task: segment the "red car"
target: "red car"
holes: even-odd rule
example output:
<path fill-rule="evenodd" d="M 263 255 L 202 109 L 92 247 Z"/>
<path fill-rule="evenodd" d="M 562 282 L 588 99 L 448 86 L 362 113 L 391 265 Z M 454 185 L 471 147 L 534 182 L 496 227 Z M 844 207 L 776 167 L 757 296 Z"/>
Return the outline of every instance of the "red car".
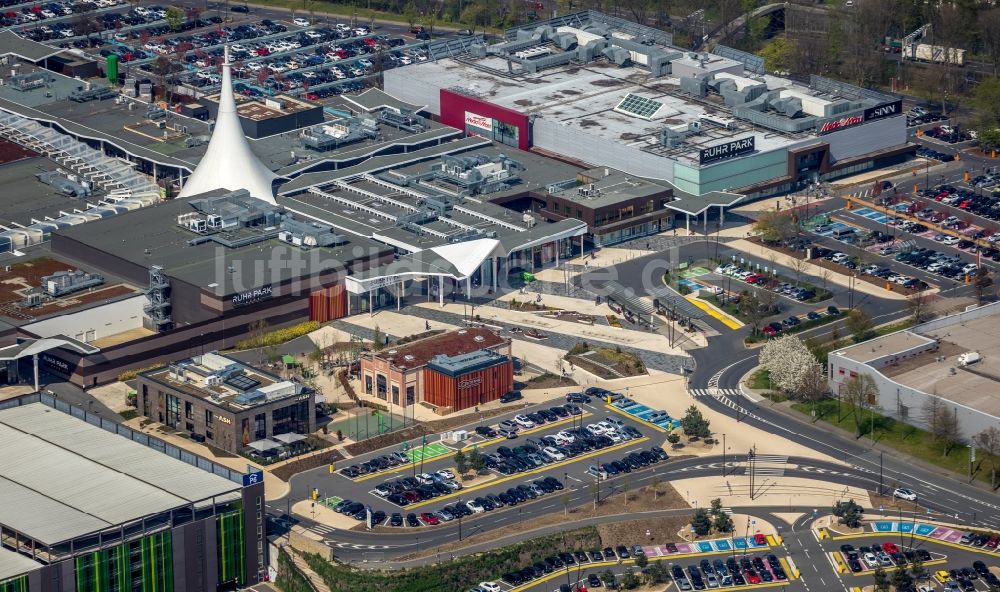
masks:
<path fill-rule="evenodd" d="M 260 56 L 265 56 L 269 55 L 270 51 L 267 47 L 260 47 L 255 50 L 257 55 Z"/>
<path fill-rule="evenodd" d="M 758 532 L 754 537 L 755 544 L 761 546 L 767 545 L 768 543 L 766 536 Z"/>
<path fill-rule="evenodd" d="M 1000 544 L 1000 537 L 993 537 L 988 540 L 988 541 L 985 546 L 988 548 L 992 549 L 997 548 L 998 544 Z"/>
<path fill-rule="evenodd" d="M 750 584 L 757 584 L 761 583 L 761 578 L 757 573 L 752 570 L 747 569 L 744 574 L 746 581 Z"/>
<path fill-rule="evenodd" d="M 318 93 L 314 92 L 310 92 L 306 93 L 305 98 L 309 100 L 316 100 L 320 99 L 320 97 Z"/>
<path fill-rule="evenodd" d="M 440 522 L 439 518 L 435 514 L 429 513 L 423 513 L 419 515 L 421 521 L 428 525 L 438 525 Z"/>
<path fill-rule="evenodd" d="M 772 337 L 778 334 L 778 332 L 774 328 L 769 326 L 765 326 L 762 331 L 766 336 L 771 337 Z"/>
<path fill-rule="evenodd" d="M 895 544 L 890 542 L 885 542 L 887 543 L 883 543 L 882 547 L 885 552 L 891 554 L 899 552 L 899 548 Z"/>

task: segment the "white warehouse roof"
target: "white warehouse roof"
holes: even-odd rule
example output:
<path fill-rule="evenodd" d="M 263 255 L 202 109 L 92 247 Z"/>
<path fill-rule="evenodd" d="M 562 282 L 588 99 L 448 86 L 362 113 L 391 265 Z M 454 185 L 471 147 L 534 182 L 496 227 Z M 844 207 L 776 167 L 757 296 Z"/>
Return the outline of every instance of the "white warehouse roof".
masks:
<path fill-rule="evenodd" d="M 5 451 L 0 460 L 0 524 L 45 544 L 53 544 L 212 497 L 221 502 L 236 495 L 240 485 L 39 403 L 0 410 L 0 448 Z"/>

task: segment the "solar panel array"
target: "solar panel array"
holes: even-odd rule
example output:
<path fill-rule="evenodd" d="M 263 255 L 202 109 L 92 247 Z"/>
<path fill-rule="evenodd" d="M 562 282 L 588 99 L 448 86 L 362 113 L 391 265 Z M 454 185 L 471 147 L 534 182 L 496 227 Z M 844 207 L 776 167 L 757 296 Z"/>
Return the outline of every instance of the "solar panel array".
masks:
<path fill-rule="evenodd" d="M 260 386 L 261 382 L 246 375 L 241 374 L 230 377 L 223 382 L 232 387 L 241 391 L 248 391 L 257 387 Z"/>
<path fill-rule="evenodd" d="M 614 110 L 646 119 L 651 119 L 662 106 L 661 102 L 634 94 L 628 93 L 624 98 L 615 108 Z"/>

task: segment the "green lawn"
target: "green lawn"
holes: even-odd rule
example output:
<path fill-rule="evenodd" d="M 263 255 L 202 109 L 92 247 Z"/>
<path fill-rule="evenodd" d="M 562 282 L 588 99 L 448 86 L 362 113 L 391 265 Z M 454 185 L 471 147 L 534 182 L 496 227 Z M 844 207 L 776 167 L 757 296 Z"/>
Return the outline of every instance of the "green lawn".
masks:
<path fill-rule="evenodd" d="M 862 438 L 870 440 L 874 418 L 874 438 L 876 442 L 886 445 L 901 452 L 961 475 L 968 475 L 970 449 L 964 445 L 956 445 L 947 456 L 943 456 L 943 446 L 935 441 L 929 432 L 925 431 L 876 413 L 864 412 L 862 416 Z M 832 399 L 827 399 L 815 404 L 817 417 L 821 420 L 854 434 L 858 432 L 851 405 Z M 981 451 L 977 451 L 977 463 L 981 463 L 976 479 L 989 484 L 991 470 L 990 457 Z M 811 403 L 795 403 L 790 407 L 804 414 L 811 415 L 814 407 Z M 838 421 L 838 403 L 840 407 L 840 417 Z"/>
<path fill-rule="evenodd" d="M 748 382 L 748 386 L 752 389 L 767 389 L 771 388 L 770 382 L 769 371 L 766 369 L 761 368 L 751 376 Z"/>

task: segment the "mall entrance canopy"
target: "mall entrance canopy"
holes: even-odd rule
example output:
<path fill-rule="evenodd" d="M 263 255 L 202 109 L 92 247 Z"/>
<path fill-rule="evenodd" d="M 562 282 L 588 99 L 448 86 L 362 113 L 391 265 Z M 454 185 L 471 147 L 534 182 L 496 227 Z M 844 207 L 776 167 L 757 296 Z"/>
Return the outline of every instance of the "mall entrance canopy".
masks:
<path fill-rule="evenodd" d="M 39 355 L 54 349 L 61 348 L 72 350 L 84 355 L 99 353 L 100 349 L 84 342 L 62 335 L 56 335 L 50 337 L 38 339 L 26 339 L 17 344 L 0 349 L 0 361 L 12 361 L 24 358 L 31 357 L 33 363 L 34 387 L 37 392 L 40 388 L 40 384 L 38 360 Z"/>
<path fill-rule="evenodd" d="M 397 288 L 406 280 L 438 277 L 439 304 L 444 305 L 444 282 L 447 277 L 456 282 L 465 280 L 467 284 L 467 293 L 471 293 L 471 278 L 478 271 L 488 272 L 494 292 L 498 286 L 498 275 L 503 262 L 507 262 L 513 254 L 543 245 L 580 237 L 582 250 L 582 239 L 588 230 L 586 224 L 580 221 L 568 219 L 554 224 L 536 226 L 526 231 L 497 238 L 481 238 L 467 241 L 445 244 L 408 254 L 400 255 L 397 260 L 385 265 L 348 276 L 344 282 L 349 293 L 357 295 L 369 294 L 378 289 L 393 286 Z M 555 251 L 558 266 L 559 251 L 558 247 Z"/>

